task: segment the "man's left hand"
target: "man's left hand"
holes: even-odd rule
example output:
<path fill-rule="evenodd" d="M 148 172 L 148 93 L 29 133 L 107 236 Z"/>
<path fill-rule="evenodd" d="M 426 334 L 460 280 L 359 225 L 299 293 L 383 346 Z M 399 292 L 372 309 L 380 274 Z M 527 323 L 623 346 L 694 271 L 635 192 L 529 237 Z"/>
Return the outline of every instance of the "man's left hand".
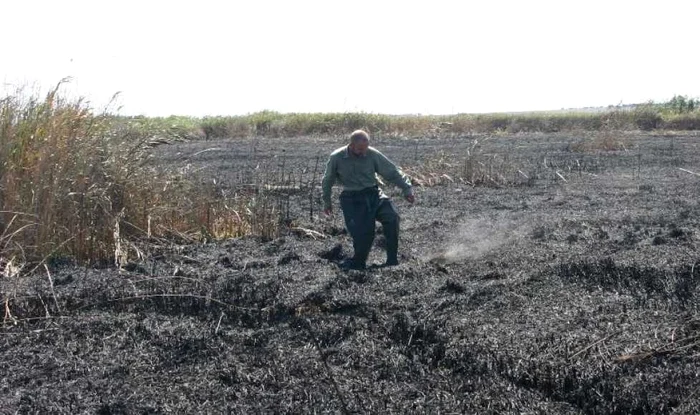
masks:
<path fill-rule="evenodd" d="M 413 194 L 409 194 L 411 195 L 407 195 L 405 198 L 409 203 L 413 204 L 415 202 L 415 198 Z"/>

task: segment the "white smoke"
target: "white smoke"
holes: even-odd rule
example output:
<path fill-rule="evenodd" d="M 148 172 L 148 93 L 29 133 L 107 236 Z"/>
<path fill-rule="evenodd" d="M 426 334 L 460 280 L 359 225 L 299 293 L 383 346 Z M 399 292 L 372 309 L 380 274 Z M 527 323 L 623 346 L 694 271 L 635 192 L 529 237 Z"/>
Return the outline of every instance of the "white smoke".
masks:
<path fill-rule="evenodd" d="M 497 250 L 505 245 L 509 245 L 523 239 L 531 228 L 526 218 L 506 217 L 500 214 L 500 217 L 484 217 L 467 219 L 461 223 L 455 235 L 450 238 L 446 246 L 432 255 L 429 259 L 435 262 L 444 263 L 450 263 L 480 258 Z"/>

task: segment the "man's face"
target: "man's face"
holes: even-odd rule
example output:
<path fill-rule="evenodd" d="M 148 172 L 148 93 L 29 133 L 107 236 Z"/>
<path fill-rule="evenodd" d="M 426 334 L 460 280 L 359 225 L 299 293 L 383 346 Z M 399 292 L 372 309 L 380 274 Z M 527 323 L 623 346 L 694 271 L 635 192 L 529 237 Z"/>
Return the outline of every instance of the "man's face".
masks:
<path fill-rule="evenodd" d="M 352 143 L 349 145 L 350 150 L 355 156 L 362 157 L 366 155 L 369 145 L 368 141 L 360 140 L 360 141 Z"/>

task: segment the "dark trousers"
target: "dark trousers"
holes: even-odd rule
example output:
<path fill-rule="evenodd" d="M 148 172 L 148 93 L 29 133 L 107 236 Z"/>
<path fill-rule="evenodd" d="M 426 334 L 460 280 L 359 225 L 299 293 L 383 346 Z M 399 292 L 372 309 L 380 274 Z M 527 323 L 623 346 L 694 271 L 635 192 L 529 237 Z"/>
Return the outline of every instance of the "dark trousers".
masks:
<path fill-rule="evenodd" d="M 359 263 L 365 264 L 375 237 L 375 222 L 379 221 L 383 227 L 383 232 L 386 239 L 387 262 L 397 262 L 399 227 L 400 218 L 392 201 L 376 186 L 358 191 L 343 191 L 340 196 L 340 202 L 347 229 L 353 239 L 354 253 L 354 260 Z"/>

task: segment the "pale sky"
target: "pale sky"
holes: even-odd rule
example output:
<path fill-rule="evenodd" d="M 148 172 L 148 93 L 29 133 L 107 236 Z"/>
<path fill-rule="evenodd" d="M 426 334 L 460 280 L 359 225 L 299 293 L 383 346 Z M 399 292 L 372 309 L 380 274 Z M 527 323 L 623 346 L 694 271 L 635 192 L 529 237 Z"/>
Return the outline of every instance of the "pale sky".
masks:
<path fill-rule="evenodd" d="M 541 110 L 665 100 L 676 94 L 700 97 L 700 1 L 563 1 L 365 1 L 276 1 L 156 1 L 0 0 L 0 86 L 5 92 L 21 84 L 45 88 L 68 76 L 74 78 L 66 91 L 89 98 L 95 108 L 102 108 L 117 91 L 122 114 L 155 116 L 180 115 L 238 115 L 266 109 L 284 112 L 335 112 L 358 111 L 395 114 L 412 113 L 435 114 Z"/>

